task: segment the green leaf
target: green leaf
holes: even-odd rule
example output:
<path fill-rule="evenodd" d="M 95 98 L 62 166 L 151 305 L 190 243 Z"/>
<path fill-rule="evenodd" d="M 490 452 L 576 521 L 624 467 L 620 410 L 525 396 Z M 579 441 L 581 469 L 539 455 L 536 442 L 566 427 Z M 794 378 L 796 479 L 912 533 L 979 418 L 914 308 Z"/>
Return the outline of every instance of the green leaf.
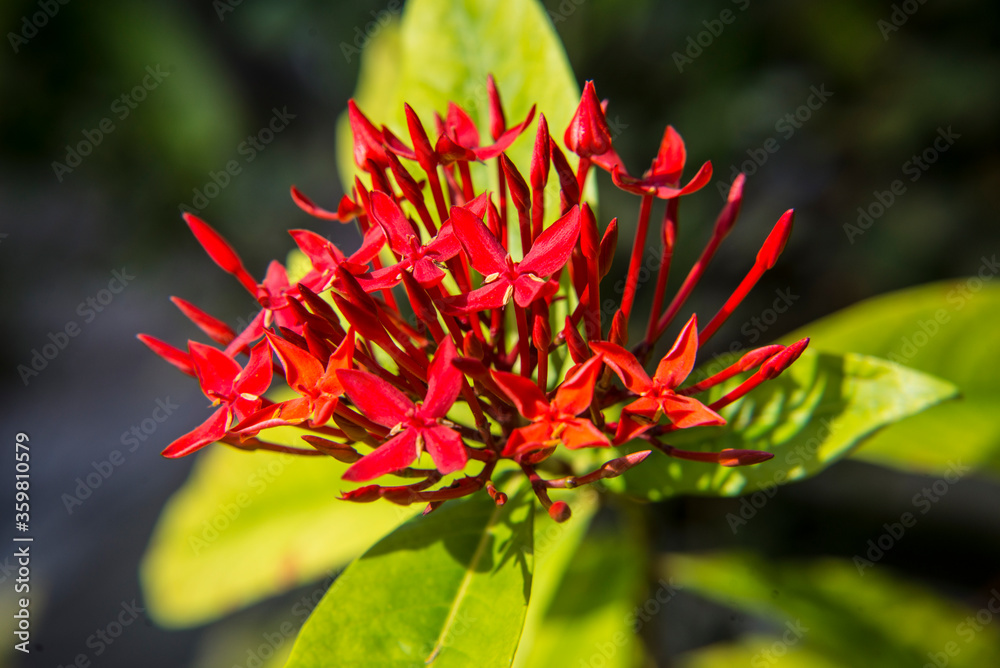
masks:
<path fill-rule="evenodd" d="M 534 526 L 534 564 L 531 597 L 523 631 L 513 666 L 519 668 L 529 665 L 527 661 L 537 636 L 545 633 L 544 618 L 556 594 L 566 572 L 587 532 L 598 506 L 598 495 L 591 485 L 560 495 L 559 499 L 567 502 L 573 511 L 571 519 L 563 523 L 555 523 L 543 508 L 537 507 Z"/>
<path fill-rule="evenodd" d="M 882 668 L 908 668 L 929 664 L 932 655 L 943 656 L 950 668 L 1000 665 L 1000 630 L 995 625 L 972 627 L 967 620 L 978 612 L 942 598 L 914 584 L 892 576 L 884 569 L 862 571 L 849 561 L 828 559 L 805 562 L 778 563 L 750 555 L 724 554 L 688 556 L 672 555 L 666 562 L 666 571 L 682 586 L 715 601 L 769 621 L 773 632 L 768 640 L 758 637 L 710 651 L 726 655 L 730 663 L 711 663 L 695 655 L 680 664 L 689 668 L 729 665 L 771 665 L 761 650 L 783 644 L 789 661 L 800 652 L 821 655 L 827 662 L 817 664 L 805 663 L 801 659 L 788 665 L 853 666 L 878 666 Z M 1000 598 L 995 591 L 993 601 Z"/>
<path fill-rule="evenodd" d="M 677 668 L 728 668 L 745 665 L 761 667 L 775 665 L 777 656 L 773 650 L 783 651 L 782 640 L 772 637 L 752 635 L 733 643 L 718 643 L 681 655 L 676 662 Z M 855 668 L 854 666 L 832 661 L 821 654 L 806 647 L 796 646 L 780 656 L 779 668 Z"/>
<path fill-rule="evenodd" d="M 975 277 L 912 288 L 867 300 L 809 325 L 788 338 L 811 336 L 814 348 L 834 352 L 854 351 L 890 359 L 955 383 L 963 395 L 961 400 L 937 406 L 876 436 L 854 455 L 870 462 L 922 473 L 941 475 L 955 459 L 1000 475 L 1000 415 L 995 408 L 1000 404 L 1000 349 L 993 334 L 1000 329 L 1000 287 Z"/>
<path fill-rule="evenodd" d="M 576 550 L 565 574 L 556 580 L 558 590 L 547 609 L 529 652 L 519 651 L 515 668 L 547 668 L 551 666 L 587 666 L 600 665 L 609 668 L 623 668 L 642 664 L 643 646 L 636 633 L 644 622 L 633 613 L 643 588 L 645 570 L 639 566 L 648 558 L 645 549 L 633 530 L 619 522 L 612 527 L 602 527 L 588 535 Z M 669 595 L 665 587 L 663 596 Z"/>
<path fill-rule="evenodd" d="M 435 136 L 434 111 L 444 115 L 450 100 L 464 107 L 477 124 L 484 144 L 493 142 L 488 131 L 487 75 L 493 73 L 503 102 L 508 126 L 521 123 L 534 103 L 545 114 L 551 133 L 559 142 L 579 102 L 580 92 L 561 43 L 542 5 L 534 0 L 410 0 L 405 6 L 401 24 L 386 26 L 364 51 L 358 86 L 354 97 L 361 110 L 377 125 L 384 124 L 409 143 L 402 103 L 408 102 L 421 118 L 433 141 Z M 345 191 L 349 193 L 355 176 L 360 174 L 353 161 L 353 144 L 345 111 L 338 123 L 338 165 Z M 526 176 L 534 135 L 534 123 L 506 152 Z M 550 220 L 559 207 L 557 179 L 551 178 L 545 201 Z M 474 181 L 480 187 L 495 179 L 495 169 L 488 174 L 482 166 L 474 165 Z M 596 192 L 592 187 L 587 190 L 587 201 L 596 202 Z"/>
<path fill-rule="evenodd" d="M 877 358 L 854 354 L 834 355 L 808 350 L 778 378 L 770 380 L 721 411 L 728 423 L 721 427 L 688 429 L 671 436 L 668 443 L 683 449 L 720 451 L 725 448 L 763 450 L 776 454 L 772 460 L 757 465 L 733 468 L 670 458 L 657 453 L 619 478 L 607 481 L 611 489 L 655 500 L 678 494 L 701 494 L 731 496 L 761 490 L 772 491 L 777 485 L 814 475 L 844 456 L 877 430 L 908 417 L 957 394 L 956 388 L 947 382 Z M 740 383 L 735 379 L 707 392 L 706 404 L 711 402 Z M 629 451 L 644 449 L 642 441 L 627 444 Z"/>
<path fill-rule="evenodd" d="M 176 627 L 204 623 L 256 601 L 316 579 L 332 569 L 346 564 L 418 510 L 384 503 L 358 504 L 337 500 L 341 476 L 347 465 L 328 458 L 241 452 L 228 447 L 212 446 L 200 456 L 190 478 L 168 503 L 161 516 L 141 567 L 144 594 L 151 614 L 160 625 Z"/>
<path fill-rule="evenodd" d="M 416 518 L 397 529 L 349 566 L 328 591 L 301 631 L 287 665 L 291 668 L 327 667 L 335 657 L 337 666 L 370 667 L 446 666 L 509 667 L 522 631 L 532 583 L 533 498 L 526 484 L 500 508 L 484 493 L 449 502 L 428 516 Z"/>

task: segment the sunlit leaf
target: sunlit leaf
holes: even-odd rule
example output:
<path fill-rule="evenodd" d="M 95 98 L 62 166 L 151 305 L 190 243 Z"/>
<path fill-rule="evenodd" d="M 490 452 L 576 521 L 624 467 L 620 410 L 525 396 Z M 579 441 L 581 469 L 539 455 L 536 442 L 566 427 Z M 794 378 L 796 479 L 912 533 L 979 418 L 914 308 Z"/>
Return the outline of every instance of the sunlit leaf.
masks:
<path fill-rule="evenodd" d="M 521 639 L 513 665 L 518 668 L 528 665 L 526 662 L 538 634 L 544 632 L 544 617 L 585 535 L 598 506 L 598 496 L 592 487 L 584 487 L 559 496 L 559 500 L 566 501 L 572 509 L 572 518 L 564 523 L 554 523 L 545 510 L 539 507 L 536 512 L 534 528 L 534 574 L 532 580 L 532 593 Z"/>
<path fill-rule="evenodd" d="M 525 485 L 500 508 L 484 493 L 449 502 L 428 516 L 415 518 L 385 538 L 349 566 L 334 583 L 301 631 L 287 665 L 291 668 L 326 667 L 334 664 L 344 666 L 445 666 L 509 667 L 522 631 L 532 583 L 534 503 L 529 488 Z"/>
<path fill-rule="evenodd" d="M 586 666 L 599 665 L 611 668 L 641 665 L 642 643 L 636 633 L 645 622 L 635 613 L 645 581 L 643 569 L 634 567 L 644 560 L 644 547 L 630 528 L 619 524 L 613 528 L 597 528 L 580 544 L 562 577 L 557 579 L 558 589 L 547 609 L 528 652 L 519 652 L 515 667 L 546 668 L 550 666 Z M 673 593 L 668 583 L 659 594 L 667 602 Z"/>
<path fill-rule="evenodd" d="M 142 582 L 150 613 L 163 626 L 186 626 L 206 622 L 264 598 L 316 579 L 333 568 L 344 565 L 418 510 L 384 503 L 358 504 L 338 500 L 341 476 L 347 465 L 328 458 L 239 452 L 224 446 L 212 446 L 201 456 L 185 486 L 178 491 L 164 509 L 142 565 Z"/>
<path fill-rule="evenodd" d="M 720 412 L 728 420 L 726 426 L 683 430 L 668 438 L 669 444 L 685 449 L 718 451 L 725 448 L 762 450 L 774 453 L 774 459 L 757 465 L 730 468 L 712 464 L 677 460 L 656 453 L 641 464 L 607 483 L 613 489 L 655 500 L 677 494 L 707 494 L 729 496 L 760 490 L 771 490 L 777 485 L 814 475 L 844 456 L 875 431 L 957 395 L 956 387 L 937 378 L 873 357 L 850 354 L 839 356 L 808 351 L 777 379 L 770 380 Z M 714 400 L 739 383 L 736 379 L 708 392 L 708 401 Z M 629 444 L 630 452 L 648 447 L 641 441 Z"/>
<path fill-rule="evenodd" d="M 834 352 L 852 351 L 887 358 L 955 383 L 962 394 L 961 400 L 944 403 L 873 437 L 854 456 L 875 463 L 925 473 L 942 474 L 954 460 L 1000 474 L 1000 389 L 1000 348 L 993 333 L 1000 330 L 1000 286 L 989 283 L 996 266 L 984 281 L 978 276 L 917 287 L 870 299 L 809 325 L 788 338 L 809 335 L 816 349 Z"/>

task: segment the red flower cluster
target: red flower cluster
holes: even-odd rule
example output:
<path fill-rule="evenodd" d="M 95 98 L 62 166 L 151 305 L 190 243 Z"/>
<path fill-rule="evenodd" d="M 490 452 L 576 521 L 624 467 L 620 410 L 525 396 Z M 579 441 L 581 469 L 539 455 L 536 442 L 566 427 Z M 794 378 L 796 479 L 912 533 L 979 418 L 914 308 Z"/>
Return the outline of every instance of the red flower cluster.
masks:
<path fill-rule="evenodd" d="M 680 185 L 687 154 L 681 137 L 669 126 L 651 166 L 640 179 L 629 175 L 614 149 L 604 110 L 590 81 L 562 140 L 580 159 L 574 170 L 540 114 L 527 180 L 504 152 L 534 119 L 534 107 L 523 122 L 508 128 L 493 78 L 488 85 L 491 144 L 482 145 L 478 129 L 463 108 L 451 103 L 445 118 L 437 116 L 434 144 L 412 108 L 405 106 L 410 144 L 371 122 L 352 101 L 349 106 L 356 164 L 370 177 L 368 185 L 358 178 L 335 212 L 322 209 L 293 187 L 291 196 L 302 210 L 325 221 L 357 222 L 363 239 L 360 249 L 348 257 L 324 237 L 305 229 L 290 232 L 312 269 L 293 284 L 280 263 L 273 262 L 258 285 L 230 245 L 200 218 L 184 215 L 192 232 L 214 261 L 243 285 L 263 308 L 241 333 L 182 299 L 173 301 L 219 348 L 191 341 L 186 351 L 144 334 L 139 339 L 197 381 L 217 409 L 202 425 L 168 445 L 163 455 L 180 458 L 216 441 L 240 448 L 332 457 L 351 464 L 343 480 L 363 483 L 389 474 L 416 482 L 390 486 L 372 484 L 343 493 L 346 500 L 438 504 L 485 488 L 499 505 L 507 498 L 491 484 L 499 463 L 507 459 L 527 475 L 539 500 L 559 522 L 570 516 L 565 503 L 550 501 L 547 489 L 570 488 L 618 475 L 647 458 L 651 449 L 614 459 L 583 475 L 551 459 L 559 448 L 606 448 L 639 438 L 670 456 L 734 467 L 769 460 L 770 453 L 753 451 L 690 452 L 671 447 L 662 438 L 674 430 L 725 423 L 717 411 L 791 365 L 808 342 L 751 350 L 730 368 L 684 388 L 699 350 L 779 256 L 792 227 L 792 211 L 784 213 L 766 240 L 749 274 L 703 330 L 692 315 L 650 379 L 642 365 L 685 302 L 739 213 L 744 178 L 736 178 L 707 247 L 670 303 L 664 307 L 665 286 L 673 252 L 679 198 L 703 187 L 712 175 L 707 162 L 688 183 Z M 599 290 L 615 253 L 619 226 L 613 219 L 600 234 L 597 218 L 580 196 L 592 165 L 609 172 L 615 185 L 642 198 L 622 304 L 606 324 Z M 645 337 L 629 351 L 628 321 L 635 301 L 653 201 L 666 200 L 661 226 L 662 256 Z M 495 163 L 498 192 L 477 191 L 472 179 L 472 162 Z M 737 388 L 707 406 L 693 397 L 743 372 L 751 374 Z M 291 426 L 302 431 L 301 448 L 269 442 L 265 429 Z M 560 210 L 547 225 L 544 191 L 553 170 L 559 182 Z M 297 397 L 277 403 L 265 397 L 276 375 Z M 618 422 L 605 421 L 603 411 L 623 403 Z M 414 317 L 409 319 L 396 300 L 405 293 Z M 425 452 L 435 467 L 413 467 Z M 539 471 L 561 471 L 563 477 L 544 479 Z M 566 315 L 556 323 L 556 308 Z"/>

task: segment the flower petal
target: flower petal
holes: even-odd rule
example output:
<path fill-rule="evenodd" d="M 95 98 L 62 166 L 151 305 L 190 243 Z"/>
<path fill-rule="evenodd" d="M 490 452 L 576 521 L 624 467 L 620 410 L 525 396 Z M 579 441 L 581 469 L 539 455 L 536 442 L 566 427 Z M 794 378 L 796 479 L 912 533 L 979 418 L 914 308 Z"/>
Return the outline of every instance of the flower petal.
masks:
<path fill-rule="evenodd" d="M 619 376 L 626 388 L 633 392 L 640 394 L 647 392 L 652 387 L 652 382 L 645 370 L 632 353 L 620 346 L 612 343 L 595 341 L 590 343 L 590 347 L 596 352 L 603 355 L 605 363 Z"/>
<path fill-rule="evenodd" d="M 445 272 L 430 260 L 425 257 L 414 262 L 412 269 L 413 278 L 424 288 L 431 288 L 441 283 L 446 276 Z"/>
<path fill-rule="evenodd" d="M 495 281 L 484 285 L 470 292 L 450 297 L 441 302 L 444 311 L 458 315 L 481 311 L 501 308 L 508 302 L 513 286 L 502 277 Z"/>
<path fill-rule="evenodd" d="M 430 365 L 428 373 L 428 387 L 424 402 L 418 411 L 418 415 L 430 419 L 443 418 L 451 408 L 460 393 L 463 382 L 463 374 L 451 362 L 458 356 L 453 340 L 449 337 L 443 340 Z"/>
<path fill-rule="evenodd" d="M 653 379 L 666 388 L 673 389 L 677 387 L 684 381 L 694 368 L 698 345 L 697 316 L 693 314 L 682 330 L 672 347 L 660 362 Z"/>
<path fill-rule="evenodd" d="M 234 383 L 236 392 L 258 397 L 264 394 L 271 385 L 273 373 L 271 350 L 266 341 L 261 341 L 252 349 L 250 358 L 246 366 L 238 375 Z"/>
<path fill-rule="evenodd" d="M 206 421 L 190 432 L 175 440 L 162 451 L 162 455 L 169 458 L 178 458 L 192 453 L 205 446 L 217 441 L 225 435 L 228 416 L 228 411 L 226 407 L 219 407 Z"/>
<path fill-rule="evenodd" d="M 482 219 L 464 207 L 452 207 L 450 219 L 453 225 L 454 231 L 474 268 L 485 276 L 506 271 L 508 254 L 500 243 L 489 230 Z"/>
<path fill-rule="evenodd" d="M 502 457 L 510 457 L 527 453 L 533 451 L 551 447 L 552 435 L 552 424 L 547 421 L 541 421 L 514 430 L 509 437 L 502 453 Z"/>
<path fill-rule="evenodd" d="M 336 372 L 346 394 L 360 411 L 371 420 L 385 427 L 392 428 L 404 421 L 408 416 L 407 414 L 415 409 L 413 402 L 400 391 L 387 382 L 369 373 L 357 370 L 341 370 Z"/>
<path fill-rule="evenodd" d="M 459 145 L 470 150 L 477 148 L 480 143 L 480 136 L 475 124 L 464 109 L 453 102 L 449 102 L 447 116 L 445 124 L 445 130 L 449 137 Z"/>
<path fill-rule="evenodd" d="M 437 426 L 427 429 L 420 430 L 424 440 L 425 448 L 430 455 L 440 473 L 447 474 L 464 469 L 468 459 L 464 444 L 460 435 L 451 429 L 441 426 Z"/>
<path fill-rule="evenodd" d="M 308 397 L 298 397 L 298 398 L 264 407 L 246 417 L 233 427 L 232 431 L 240 434 L 255 433 L 264 429 L 293 424 L 299 424 L 310 418 L 312 413 L 312 403 Z"/>
<path fill-rule="evenodd" d="M 682 429 L 700 426 L 717 426 L 725 424 L 726 420 L 714 411 L 695 399 L 680 395 L 673 394 L 660 399 L 661 408 L 666 416 L 676 428 Z"/>
<path fill-rule="evenodd" d="M 580 414 L 590 406 L 593 398 L 593 393 L 597 378 L 602 366 L 602 359 L 598 356 L 594 356 L 571 371 L 556 392 L 552 404 L 558 408 L 561 413 L 574 416 Z"/>
<path fill-rule="evenodd" d="M 265 335 L 278 357 L 285 371 L 285 376 L 289 387 L 302 394 L 313 395 L 316 391 L 316 387 L 323 374 L 323 367 L 319 360 L 307 351 L 267 331 Z"/>
<path fill-rule="evenodd" d="M 520 135 L 533 119 L 536 110 L 536 106 L 532 105 L 526 118 L 523 122 L 507 130 L 497 137 L 493 145 L 475 150 L 476 157 L 481 161 L 489 160 L 496 157 L 505 151 Z"/>
<path fill-rule="evenodd" d="M 349 467 L 342 476 L 344 481 L 361 482 L 371 480 L 385 474 L 394 472 L 407 467 L 419 457 L 419 452 L 416 429 L 408 429 L 384 443 Z"/>
<path fill-rule="evenodd" d="M 580 233 L 581 219 L 581 212 L 579 206 L 575 206 L 548 228 L 534 241 L 530 250 L 518 266 L 518 273 L 532 273 L 543 278 L 547 278 L 565 265 L 572 252 Z"/>
<path fill-rule="evenodd" d="M 229 396 L 232 392 L 235 379 L 241 371 L 240 365 L 231 357 L 220 351 L 210 346 L 193 341 L 188 343 L 192 362 L 201 387 L 207 396 L 212 399 Z"/>
<path fill-rule="evenodd" d="M 607 437 L 588 419 L 575 419 L 564 422 L 565 427 L 560 436 L 563 445 L 570 449 L 600 446 L 605 447 L 610 445 Z"/>
<path fill-rule="evenodd" d="M 514 289 L 514 298 L 517 305 L 523 308 L 529 307 L 534 301 L 558 290 L 558 285 L 555 289 L 549 288 L 550 282 L 544 279 L 537 278 L 533 275 L 522 275 L 515 280 L 513 285 Z"/>
<path fill-rule="evenodd" d="M 372 218 L 383 230 L 393 251 L 402 256 L 408 255 L 410 248 L 407 238 L 416 237 L 416 233 L 397 203 L 386 193 L 377 190 L 372 192 L 370 197 Z"/>
<path fill-rule="evenodd" d="M 532 380 L 513 373 L 493 370 L 492 375 L 494 380 L 515 405 L 521 415 L 530 420 L 537 420 L 546 414 L 549 408 L 549 403 L 543 393 Z"/>
<path fill-rule="evenodd" d="M 137 338 L 159 356 L 185 373 L 192 376 L 196 376 L 196 373 L 189 354 L 155 337 L 145 334 L 138 334 Z"/>

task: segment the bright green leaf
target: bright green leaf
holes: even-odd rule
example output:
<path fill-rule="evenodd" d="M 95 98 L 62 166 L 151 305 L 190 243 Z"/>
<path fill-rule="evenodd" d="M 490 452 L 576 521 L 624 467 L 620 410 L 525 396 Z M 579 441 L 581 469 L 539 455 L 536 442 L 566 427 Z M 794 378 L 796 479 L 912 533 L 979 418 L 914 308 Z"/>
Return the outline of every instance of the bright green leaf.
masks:
<path fill-rule="evenodd" d="M 268 596 L 274 595 L 315 579 L 351 560 L 418 510 L 384 503 L 360 504 L 339 501 L 340 477 L 347 466 L 330 458 L 240 452 L 228 447 L 214 446 L 201 455 L 186 485 L 171 499 L 162 514 L 141 568 L 144 593 L 151 615 L 163 626 L 186 626 L 206 622 Z"/>
<path fill-rule="evenodd" d="M 500 508 L 484 493 L 449 502 L 428 516 L 416 518 L 398 528 L 348 567 L 334 583 L 303 628 L 293 650 L 288 668 L 324 668 L 331 665 L 361 667 L 457 666 L 483 668 L 510 666 L 522 630 L 532 585 L 534 504 L 529 487 L 523 486 Z"/>
<path fill-rule="evenodd" d="M 768 620 L 774 630 L 770 642 L 753 637 L 741 647 L 733 644 L 726 649 L 730 663 L 709 663 L 695 656 L 681 665 L 689 668 L 722 665 L 768 665 L 766 655 L 758 653 L 781 643 L 790 661 L 800 650 L 825 657 L 827 663 L 815 664 L 850 667 L 909 668 L 926 665 L 934 654 L 942 657 L 950 668 L 1000 666 L 1000 630 L 993 626 L 980 626 L 978 631 L 966 621 L 978 612 L 944 599 L 913 584 L 892 576 L 884 570 L 865 570 L 863 576 L 852 562 L 830 559 L 799 563 L 777 563 L 755 556 L 736 554 L 670 556 L 664 569 L 681 585 L 717 602 Z M 799 661 L 788 665 L 814 665 Z"/>
<path fill-rule="evenodd" d="M 421 118 L 433 142 L 435 137 L 434 112 L 445 114 L 450 100 L 466 108 L 480 130 L 482 144 L 493 143 L 489 134 L 486 87 L 487 75 L 493 73 L 504 105 L 508 127 L 522 121 L 533 104 L 546 116 L 552 135 L 560 142 L 578 103 L 580 92 L 560 41 L 542 5 L 533 0 L 410 0 L 404 8 L 401 25 L 386 26 L 365 48 L 355 99 L 362 111 L 377 125 L 383 124 L 409 143 L 402 103 L 408 102 Z M 353 145 L 345 112 L 338 124 L 338 165 L 345 191 L 349 192 L 358 171 L 353 160 Z M 534 135 L 534 122 L 506 153 L 527 176 Z M 554 214 L 559 206 L 557 179 L 551 178 L 546 200 L 547 211 Z M 474 164 L 474 182 L 483 186 L 496 175 Z M 591 203 L 597 201 L 593 187 L 586 194 Z"/>
<path fill-rule="evenodd" d="M 779 652 L 785 651 L 780 638 L 753 635 L 745 637 L 734 643 L 718 643 L 681 655 L 676 662 L 677 668 L 730 668 L 734 666 L 750 666 L 784 668 L 856 668 L 849 665 L 831 661 L 819 653 L 805 647 L 797 646 L 780 655 L 780 659 L 775 653 L 775 646 Z"/>
<path fill-rule="evenodd" d="M 624 668 L 642 664 L 643 645 L 636 632 L 644 622 L 633 612 L 644 586 L 644 569 L 639 567 L 646 558 L 645 548 L 638 539 L 635 531 L 619 522 L 614 528 L 597 528 L 589 534 L 575 552 L 564 575 L 558 581 L 558 590 L 547 610 L 529 651 L 524 656 L 520 651 L 515 667 L 534 668 L 590 666 L 599 665 L 609 668 Z M 664 589 L 663 597 L 671 594 Z"/>
<path fill-rule="evenodd" d="M 815 349 L 836 352 L 854 351 L 886 358 L 956 383 L 963 396 L 960 401 L 944 403 L 873 437 L 855 456 L 866 461 L 929 474 L 942 474 L 954 460 L 1000 474 L 1000 415 L 995 408 L 1000 404 L 1000 349 L 993 334 L 1000 329 L 1000 286 L 975 278 L 937 283 L 909 289 L 867 300 L 809 325 L 787 338 L 810 336 Z"/>
<path fill-rule="evenodd" d="M 763 450 L 776 454 L 772 460 L 751 466 L 733 468 L 670 458 L 657 453 L 619 478 L 608 481 L 610 488 L 655 500 L 678 494 L 707 494 L 729 496 L 761 490 L 770 491 L 777 485 L 814 475 L 845 455 L 878 429 L 908 417 L 956 395 L 957 389 L 947 382 L 877 358 L 851 354 L 840 356 L 808 351 L 777 379 L 770 380 L 720 412 L 727 420 L 726 426 L 685 430 L 669 437 L 668 443 L 682 449 L 719 451 L 725 448 Z M 738 378 L 706 393 L 708 404 L 738 384 Z M 629 444 L 630 451 L 644 449 L 643 441 Z"/>
<path fill-rule="evenodd" d="M 538 507 L 534 524 L 534 573 L 532 581 L 532 592 L 523 632 L 513 667 L 522 668 L 528 665 L 527 660 L 539 632 L 544 632 L 543 626 L 545 614 L 558 590 L 559 586 L 585 535 L 598 506 L 598 495 L 591 485 L 560 495 L 558 499 L 567 502 L 572 510 L 572 518 L 564 523 L 555 523 L 543 508 Z"/>

